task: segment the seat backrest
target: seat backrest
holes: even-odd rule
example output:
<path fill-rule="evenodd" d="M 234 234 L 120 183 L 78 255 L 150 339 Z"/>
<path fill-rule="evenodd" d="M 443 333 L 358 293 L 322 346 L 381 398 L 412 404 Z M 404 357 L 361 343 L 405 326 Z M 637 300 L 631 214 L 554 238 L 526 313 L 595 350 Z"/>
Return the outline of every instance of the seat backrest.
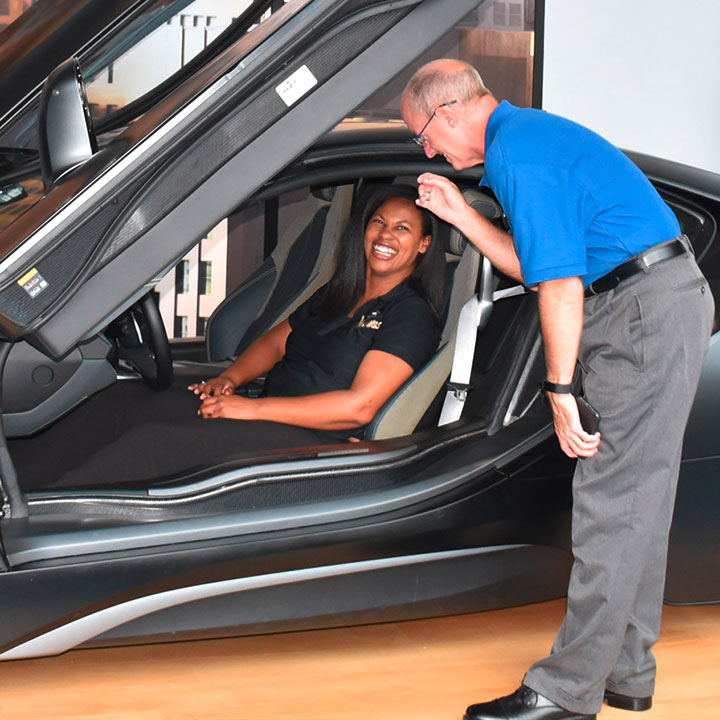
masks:
<path fill-rule="evenodd" d="M 207 356 L 210 361 L 228 360 L 237 356 L 262 334 L 286 318 L 297 307 L 328 281 L 333 271 L 334 252 L 337 241 L 349 218 L 353 195 L 353 185 L 344 185 L 335 188 L 331 198 L 316 198 L 303 204 L 305 212 L 295 217 L 294 221 L 281 235 L 273 252 L 248 278 L 219 305 L 208 320 L 206 335 Z"/>
<path fill-rule="evenodd" d="M 493 282 L 492 268 L 489 263 L 466 239 L 456 228 L 442 224 L 443 228 L 438 232 L 443 237 L 449 264 L 450 283 L 447 307 L 439 348 L 431 358 L 385 403 L 365 430 L 364 438 L 368 440 L 396 437 L 412 433 L 449 377 L 452 365 L 456 331 L 460 312 L 464 304 L 476 291 L 481 263 L 484 267 L 479 283 L 486 284 Z M 467 202 L 482 215 L 496 223 L 502 218 L 502 210 L 495 200 L 475 188 L 463 189 L 463 194 Z M 484 292 L 482 287 L 477 292 Z"/>

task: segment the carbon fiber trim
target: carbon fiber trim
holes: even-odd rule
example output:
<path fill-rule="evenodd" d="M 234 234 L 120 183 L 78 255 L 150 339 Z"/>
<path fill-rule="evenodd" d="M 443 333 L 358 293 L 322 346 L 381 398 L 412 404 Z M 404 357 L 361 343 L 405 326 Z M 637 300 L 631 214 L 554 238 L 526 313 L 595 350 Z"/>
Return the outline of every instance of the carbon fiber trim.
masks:
<path fill-rule="evenodd" d="M 21 326 L 29 323 L 35 318 L 53 305 L 66 289 L 68 284 L 81 273 L 91 259 L 94 253 L 101 245 L 102 239 L 116 217 L 129 199 L 131 192 L 126 192 L 117 197 L 117 202 L 111 202 L 102 207 L 64 241 L 60 243 L 37 262 L 34 266 L 46 281 L 48 285 L 46 289 L 34 297 L 29 294 L 16 282 L 9 284 L 0 293 L 0 304 L 7 319 Z"/>

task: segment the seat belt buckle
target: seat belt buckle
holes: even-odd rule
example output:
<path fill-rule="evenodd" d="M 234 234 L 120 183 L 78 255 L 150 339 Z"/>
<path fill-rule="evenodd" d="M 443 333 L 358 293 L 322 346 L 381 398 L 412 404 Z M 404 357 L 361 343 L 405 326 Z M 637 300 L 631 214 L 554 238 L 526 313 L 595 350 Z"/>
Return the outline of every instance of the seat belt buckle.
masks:
<path fill-rule="evenodd" d="M 472 384 L 461 383 L 449 381 L 446 385 L 446 389 L 453 392 L 453 394 L 458 401 L 465 402 L 468 394 L 473 388 Z"/>

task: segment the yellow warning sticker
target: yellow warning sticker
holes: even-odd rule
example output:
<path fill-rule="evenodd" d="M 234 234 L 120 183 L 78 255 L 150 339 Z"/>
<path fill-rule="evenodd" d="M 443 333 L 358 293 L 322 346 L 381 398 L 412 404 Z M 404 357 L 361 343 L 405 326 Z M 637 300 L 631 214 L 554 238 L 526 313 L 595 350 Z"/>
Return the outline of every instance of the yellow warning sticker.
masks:
<path fill-rule="evenodd" d="M 37 268 L 33 268 L 23 275 L 16 283 L 21 287 L 33 298 L 47 288 L 48 284 L 44 277 L 39 272 Z"/>

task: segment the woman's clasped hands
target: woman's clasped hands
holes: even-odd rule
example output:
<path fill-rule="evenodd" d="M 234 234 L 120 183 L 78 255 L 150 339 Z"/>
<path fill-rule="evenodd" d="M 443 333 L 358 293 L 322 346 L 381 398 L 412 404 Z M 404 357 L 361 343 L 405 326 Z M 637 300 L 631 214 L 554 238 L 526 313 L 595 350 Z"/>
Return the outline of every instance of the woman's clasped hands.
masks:
<path fill-rule="evenodd" d="M 222 375 L 206 381 L 205 380 L 198 383 L 192 384 L 187 388 L 202 400 L 209 397 L 224 395 L 230 395 L 234 394 L 236 387 L 234 383 L 228 378 Z"/>
<path fill-rule="evenodd" d="M 253 400 L 239 395 L 235 395 L 235 385 L 228 377 L 220 376 L 215 378 L 190 385 L 188 389 L 200 398 L 201 404 L 197 414 L 203 418 L 247 419 L 251 419 L 251 413 Z"/>

